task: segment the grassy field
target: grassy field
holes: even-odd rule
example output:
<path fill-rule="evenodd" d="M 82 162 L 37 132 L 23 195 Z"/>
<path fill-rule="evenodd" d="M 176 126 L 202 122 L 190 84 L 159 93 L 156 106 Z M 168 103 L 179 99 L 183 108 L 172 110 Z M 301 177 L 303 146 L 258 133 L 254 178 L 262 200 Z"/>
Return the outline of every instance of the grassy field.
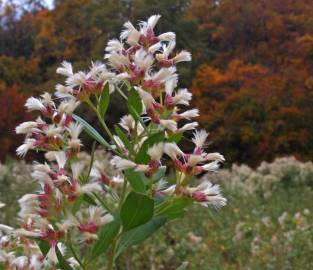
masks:
<path fill-rule="evenodd" d="M 301 163 L 291 158 L 284 158 L 271 164 L 263 163 L 255 171 L 246 166 L 233 166 L 231 170 L 221 172 L 211 177 L 214 182 L 220 182 L 223 188 L 223 193 L 228 199 L 228 206 L 218 211 L 195 206 L 187 213 L 182 221 L 173 221 L 140 246 L 133 248 L 118 260 L 118 269 L 156 269 L 175 269 L 184 261 L 189 262 L 188 270 L 205 269 L 313 269 L 313 194 L 312 190 L 313 182 L 313 163 Z M 23 181 L 23 176 L 29 175 L 30 166 L 23 163 L 9 163 L 1 166 L 0 175 L 0 201 L 7 203 L 8 207 L 2 209 L 0 222 L 15 223 L 13 216 L 16 211 L 16 206 L 13 201 L 17 195 L 34 187 L 30 182 Z"/>

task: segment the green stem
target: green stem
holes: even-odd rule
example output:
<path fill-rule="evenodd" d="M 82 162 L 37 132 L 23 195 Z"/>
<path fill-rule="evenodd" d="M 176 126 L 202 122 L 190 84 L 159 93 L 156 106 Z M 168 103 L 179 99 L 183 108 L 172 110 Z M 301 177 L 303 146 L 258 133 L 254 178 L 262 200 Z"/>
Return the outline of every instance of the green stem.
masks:
<path fill-rule="evenodd" d="M 76 260 L 82 268 L 83 269 L 85 270 L 86 269 L 84 265 L 76 253 L 72 244 L 70 232 L 68 235 L 68 245 L 71 251 L 71 252 Z"/>
<path fill-rule="evenodd" d="M 112 251 L 109 258 L 108 270 L 113 270 L 115 254 L 117 241 L 119 238 L 121 234 L 121 231 L 113 241 L 111 251 L 112 249 Z M 122 206 L 125 198 L 127 187 L 127 181 L 125 177 L 124 180 L 122 192 L 119 203 L 118 208 L 118 212 L 120 212 Z"/>
<path fill-rule="evenodd" d="M 105 122 L 100 114 L 97 109 L 90 100 L 89 98 L 86 102 L 90 107 L 96 114 L 101 125 L 106 132 L 108 136 L 109 136 L 112 141 L 116 146 L 121 155 L 122 155 L 122 151 L 113 136 L 113 135 Z"/>

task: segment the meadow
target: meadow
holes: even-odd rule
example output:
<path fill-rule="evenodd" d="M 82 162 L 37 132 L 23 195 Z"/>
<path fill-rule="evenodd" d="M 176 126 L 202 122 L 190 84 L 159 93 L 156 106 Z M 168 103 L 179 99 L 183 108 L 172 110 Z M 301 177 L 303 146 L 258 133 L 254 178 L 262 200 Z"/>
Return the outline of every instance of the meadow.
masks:
<path fill-rule="evenodd" d="M 312 255 L 313 247 L 313 209 L 312 205 L 313 193 L 313 166 L 311 162 L 302 163 L 291 157 L 278 159 L 271 163 L 263 162 L 255 170 L 245 165 L 234 165 L 229 169 L 210 175 L 213 182 L 221 184 L 223 188 L 223 193 L 228 200 L 228 205 L 220 210 L 194 206 L 184 217 L 182 221 L 173 221 L 160 230 L 151 238 L 139 245 L 129 249 L 117 262 L 117 269 L 135 269 L 168 270 L 175 269 L 185 261 L 189 263 L 187 270 L 202 269 L 313 269 Z M 36 186 L 30 179 L 31 165 L 20 161 L 10 160 L 0 166 L 0 200 L 8 205 L 2 209 L 0 223 L 16 224 L 17 204 L 13 202 L 24 193 L 34 190 Z"/>

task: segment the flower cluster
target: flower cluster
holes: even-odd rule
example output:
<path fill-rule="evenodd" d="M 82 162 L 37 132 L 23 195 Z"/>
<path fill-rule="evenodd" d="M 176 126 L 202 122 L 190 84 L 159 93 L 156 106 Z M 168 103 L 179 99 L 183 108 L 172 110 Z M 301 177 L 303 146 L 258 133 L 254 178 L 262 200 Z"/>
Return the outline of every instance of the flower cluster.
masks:
<path fill-rule="evenodd" d="M 205 148 L 208 135 L 204 130 L 196 131 L 198 123 L 190 120 L 200 115 L 198 109 L 187 109 L 193 96 L 187 89 L 177 89 L 178 77 L 175 67 L 177 63 L 191 60 L 191 53 L 184 51 L 175 54 L 175 34 L 171 32 L 155 35 L 155 28 L 160 16 L 155 14 L 145 22 L 140 22 L 138 29 L 129 22 L 125 23 L 119 39 L 109 40 L 104 58 L 108 61 L 108 67 L 100 62 L 93 62 L 88 72 L 74 72 L 71 63 L 63 62 L 56 72 L 66 77 L 65 85 L 57 84 L 54 97 L 46 92 L 40 98 L 30 97 L 25 105 L 28 110 L 40 112 L 40 116 L 34 121 L 23 123 L 16 128 L 17 134 L 26 134 L 25 142 L 17 150 L 17 154 L 22 157 L 32 150 L 43 152 L 46 160 L 42 163 L 36 162 L 33 167 L 32 178 L 38 182 L 40 188 L 36 193 L 24 195 L 19 201 L 21 209 L 19 213 L 20 229 L 12 230 L 10 234 L 27 246 L 34 246 L 34 253 L 28 252 L 17 258 L 22 261 L 24 268 L 32 262 L 33 254 L 40 254 L 36 264 L 43 268 L 52 265 L 60 265 L 60 258 L 67 257 L 66 264 L 79 264 L 84 270 L 98 255 L 100 231 L 110 223 L 111 230 L 117 233 L 112 235 L 112 249 L 109 253 L 108 269 L 112 269 L 117 245 L 118 252 L 124 248 L 122 240 L 129 229 L 145 229 L 144 225 L 155 219 L 170 220 L 176 217 L 171 208 L 176 204 L 185 203 L 175 213 L 181 215 L 187 206 L 193 203 L 220 208 L 226 204 L 226 200 L 221 194 L 219 186 L 213 184 L 207 179 L 194 186 L 194 177 L 203 173 L 216 171 L 224 158 L 220 153 L 207 153 Z M 116 89 L 126 100 L 129 113 L 122 117 L 114 132 L 107 126 L 104 117 L 111 95 Z M 79 136 L 84 129 L 97 142 L 115 154 L 110 160 L 94 158 L 94 150 L 87 163 L 81 153 L 83 145 Z M 80 104 L 86 104 L 95 112 L 109 142 L 87 122 L 73 113 Z M 193 150 L 187 153 L 180 144 L 186 131 L 193 131 Z M 16 258 L 12 259 L 1 259 L 7 264 L 15 265 Z M 49 246 L 47 251 L 39 250 L 41 241 Z M 167 166 L 170 162 L 175 173 L 173 178 Z M 61 251 L 63 245 L 69 248 L 69 255 Z M 89 254 L 85 249 L 94 245 Z M 148 202 L 141 206 L 142 201 Z"/>

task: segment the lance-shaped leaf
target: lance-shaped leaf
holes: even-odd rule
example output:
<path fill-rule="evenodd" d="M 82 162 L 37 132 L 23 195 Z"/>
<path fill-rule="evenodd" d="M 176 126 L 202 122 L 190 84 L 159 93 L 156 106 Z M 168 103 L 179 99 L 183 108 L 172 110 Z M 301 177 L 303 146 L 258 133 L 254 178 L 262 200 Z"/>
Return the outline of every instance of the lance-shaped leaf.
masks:
<path fill-rule="evenodd" d="M 109 143 L 99 134 L 99 132 L 95 129 L 88 123 L 83 119 L 80 117 L 74 114 L 73 113 L 73 117 L 78 123 L 82 124 L 84 130 L 89 136 L 108 148 L 111 149 L 111 147 Z"/>
<path fill-rule="evenodd" d="M 130 113 L 133 117 L 135 119 L 142 114 L 143 106 L 142 101 L 138 92 L 134 87 L 132 87 L 129 92 L 128 97 L 127 105 Z"/>
<path fill-rule="evenodd" d="M 66 260 L 61 253 L 58 247 L 56 247 L 56 252 L 58 260 L 58 267 L 62 270 L 73 270 L 73 269 Z"/>
<path fill-rule="evenodd" d="M 162 202 L 155 206 L 155 215 L 160 216 L 164 216 L 169 220 L 171 220 L 182 217 L 185 213 L 187 207 L 193 204 L 193 200 L 189 198 L 183 197 L 181 197 L 177 198 L 173 198 Z"/>
<path fill-rule="evenodd" d="M 136 163 L 146 164 L 149 162 L 150 158 L 148 154 L 147 153 L 148 149 L 153 146 L 153 145 L 163 141 L 164 139 L 164 134 L 163 132 L 159 132 L 152 135 L 146 140 L 145 140 L 137 154 L 135 159 Z"/>
<path fill-rule="evenodd" d="M 120 241 L 116 251 L 115 258 L 116 258 L 124 251 L 130 246 L 138 244 L 143 241 L 149 237 L 161 227 L 166 223 L 167 219 L 164 217 L 155 217 L 145 224 L 135 228 L 123 234 Z"/>
<path fill-rule="evenodd" d="M 132 153 L 133 151 L 133 146 L 129 140 L 128 139 L 126 134 L 116 125 L 114 126 L 116 134 L 121 140 L 124 144 L 127 149 Z"/>
<path fill-rule="evenodd" d="M 101 230 L 98 236 L 99 238 L 92 248 L 90 260 L 91 260 L 97 257 L 105 252 L 110 246 L 114 238 L 115 238 L 119 231 L 120 227 L 120 220 L 118 216 L 114 218 L 114 220 L 110 223 L 105 225 Z"/>
<path fill-rule="evenodd" d="M 127 197 L 122 206 L 120 214 L 121 219 L 123 226 L 124 231 L 126 231 L 143 224 L 147 222 L 152 218 L 154 209 L 154 201 L 146 195 L 134 192 L 131 192 Z"/>
<path fill-rule="evenodd" d="M 99 113 L 103 118 L 107 110 L 109 105 L 110 95 L 109 84 L 107 83 L 104 87 L 102 91 L 101 95 L 99 99 L 98 109 Z"/>
<path fill-rule="evenodd" d="M 136 192 L 143 193 L 145 192 L 145 188 L 148 183 L 148 180 L 142 172 L 137 172 L 132 169 L 129 169 L 124 171 L 124 174 L 132 187 Z"/>

